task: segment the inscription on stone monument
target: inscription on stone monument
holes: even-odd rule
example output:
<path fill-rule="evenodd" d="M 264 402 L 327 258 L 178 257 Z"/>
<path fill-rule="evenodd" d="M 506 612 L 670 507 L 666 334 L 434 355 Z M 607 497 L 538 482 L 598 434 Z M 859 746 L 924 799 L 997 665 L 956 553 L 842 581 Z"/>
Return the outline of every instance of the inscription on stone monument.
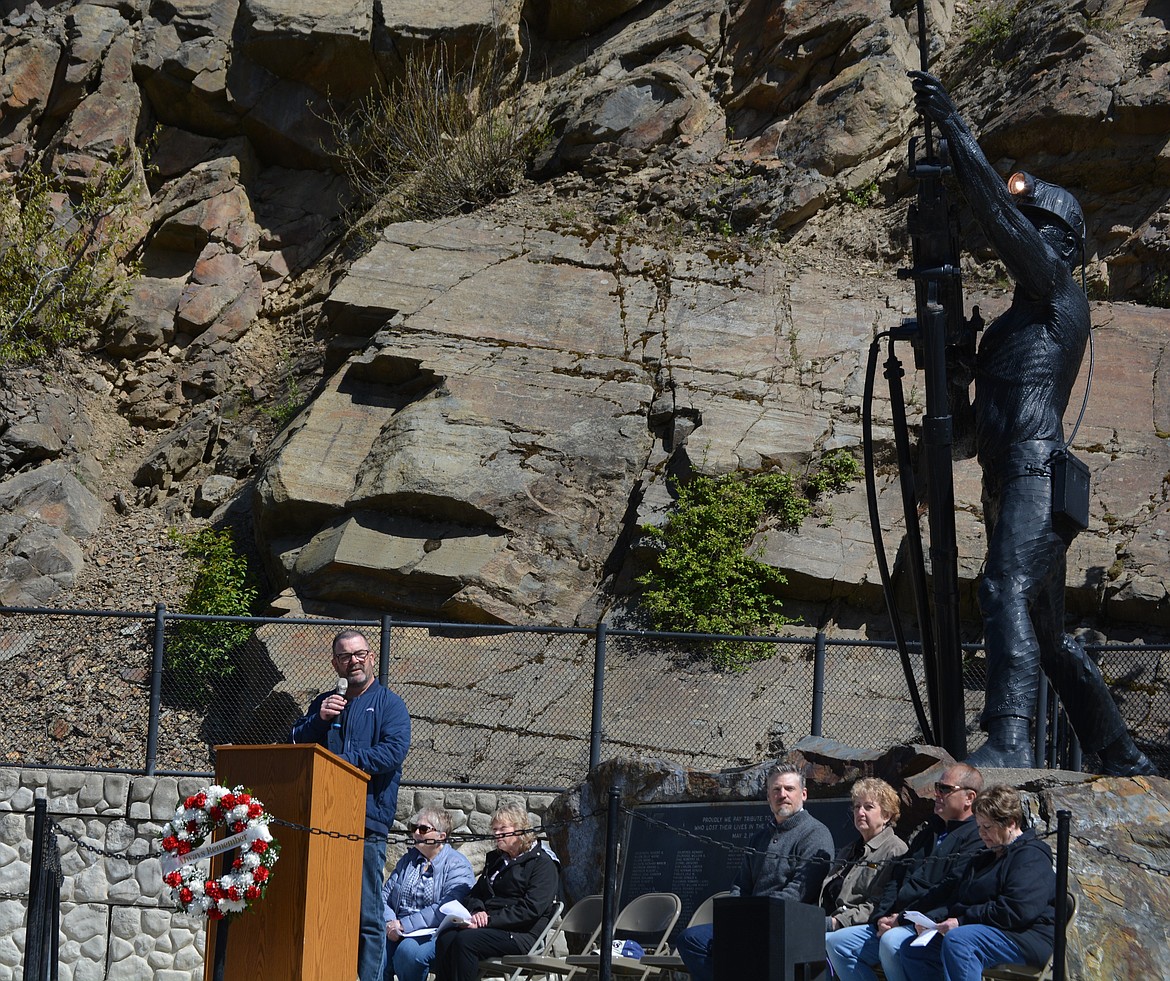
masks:
<path fill-rule="evenodd" d="M 724 847 L 720 843 L 747 846 L 753 834 L 772 818 L 765 803 L 760 801 L 650 805 L 636 808 L 627 825 L 626 836 L 620 855 L 619 909 L 637 896 L 649 892 L 674 892 L 682 901 L 682 910 L 671 942 L 684 929 L 696 908 L 711 894 L 729 889 L 740 867 L 744 852 Z M 805 807 L 828 827 L 838 847 L 855 837 L 848 799 L 807 801 Z"/>

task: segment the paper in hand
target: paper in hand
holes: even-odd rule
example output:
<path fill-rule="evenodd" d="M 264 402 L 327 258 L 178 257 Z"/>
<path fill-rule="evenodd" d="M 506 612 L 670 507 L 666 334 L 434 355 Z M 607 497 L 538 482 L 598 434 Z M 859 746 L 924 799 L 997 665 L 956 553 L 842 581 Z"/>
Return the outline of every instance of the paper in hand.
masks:
<path fill-rule="evenodd" d="M 937 933 L 938 924 L 929 917 L 916 911 L 906 911 L 903 915 L 914 924 L 921 926 L 926 929 L 911 941 L 911 946 L 926 946 Z"/>

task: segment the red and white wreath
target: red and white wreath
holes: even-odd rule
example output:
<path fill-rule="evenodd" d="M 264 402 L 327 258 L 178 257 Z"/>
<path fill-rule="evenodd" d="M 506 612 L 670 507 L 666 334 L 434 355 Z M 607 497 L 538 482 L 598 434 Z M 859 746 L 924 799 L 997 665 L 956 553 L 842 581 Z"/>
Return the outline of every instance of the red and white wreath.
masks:
<path fill-rule="evenodd" d="M 271 816 L 265 812 L 264 805 L 239 785 L 233 789 L 212 785 L 185 799 L 176 809 L 174 817 L 161 828 L 163 881 L 169 886 L 182 909 L 192 914 L 218 920 L 243 912 L 264 895 L 280 848 L 267 828 Z M 195 863 L 235 848 L 240 850 L 219 878 L 211 878 Z M 220 827 L 231 834 L 213 843 L 210 837 Z"/>

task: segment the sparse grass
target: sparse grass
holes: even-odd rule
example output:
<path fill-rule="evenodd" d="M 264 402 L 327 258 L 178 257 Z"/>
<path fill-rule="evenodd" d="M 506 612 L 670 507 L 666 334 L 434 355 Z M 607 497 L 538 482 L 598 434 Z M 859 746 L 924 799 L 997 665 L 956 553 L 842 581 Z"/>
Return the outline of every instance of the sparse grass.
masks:
<path fill-rule="evenodd" d="M 304 404 L 304 399 L 298 386 L 294 362 L 290 351 L 286 347 L 281 353 L 281 372 L 283 379 L 279 386 L 277 398 L 271 403 L 260 407 L 260 411 L 275 423 L 277 431 L 283 430 Z"/>
<path fill-rule="evenodd" d="M 501 45 L 463 65 L 444 44 L 409 56 L 400 79 L 376 89 L 344 116 L 327 117 L 336 141 L 336 156 L 358 199 L 358 207 L 388 221 L 435 218 L 480 206 L 512 191 L 517 186 L 528 162 L 552 137 L 540 114 L 526 112 L 520 98 L 520 83 Z"/>
<path fill-rule="evenodd" d="M 1151 278 L 1147 301 L 1149 305 L 1164 308 L 1170 308 L 1170 275 L 1163 273 L 1158 273 Z"/>

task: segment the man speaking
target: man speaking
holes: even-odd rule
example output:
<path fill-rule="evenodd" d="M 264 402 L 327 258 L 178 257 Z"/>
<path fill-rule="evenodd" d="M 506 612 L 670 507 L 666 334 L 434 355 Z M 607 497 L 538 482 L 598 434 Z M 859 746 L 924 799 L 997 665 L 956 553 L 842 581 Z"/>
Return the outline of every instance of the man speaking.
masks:
<path fill-rule="evenodd" d="M 358 981 L 380 981 L 385 935 L 381 894 L 386 856 L 386 836 L 395 818 L 401 768 L 410 746 L 410 718 L 403 699 L 380 684 L 373 670 L 373 655 L 365 635 L 355 630 L 343 630 L 335 636 L 332 646 L 332 665 L 339 677 L 338 688 L 318 695 L 310 705 L 307 714 L 292 726 L 292 743 L 319 743 L 370 775 L 367 790 L 358 953 Z"/>

